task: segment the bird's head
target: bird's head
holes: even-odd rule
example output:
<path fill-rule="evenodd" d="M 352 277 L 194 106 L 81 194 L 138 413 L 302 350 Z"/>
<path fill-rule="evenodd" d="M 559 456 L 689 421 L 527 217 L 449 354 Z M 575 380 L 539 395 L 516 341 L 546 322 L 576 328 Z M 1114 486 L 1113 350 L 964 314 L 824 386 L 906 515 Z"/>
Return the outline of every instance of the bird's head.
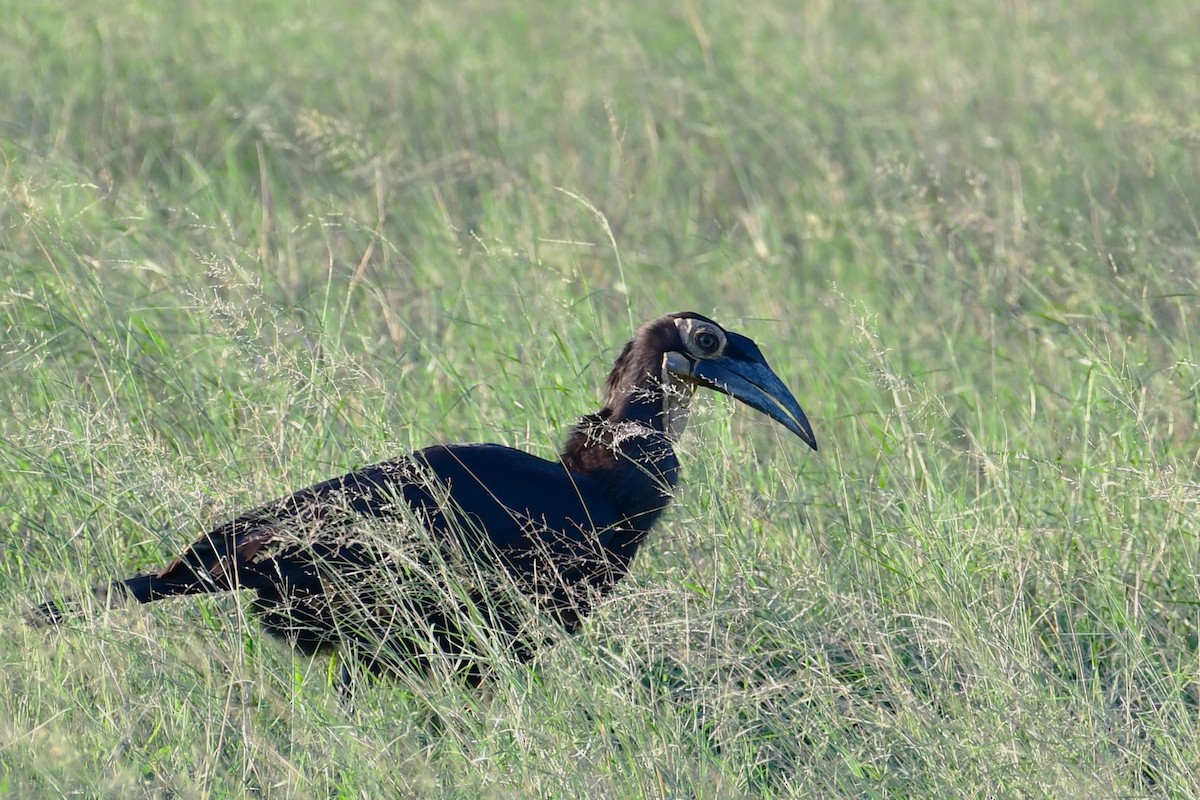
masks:
<path fill-rule="evenodd" d="M 656 372 L 664 391 L 664 415 L 669 429 L 673 429 L 677 418 L 680 431 L 686 418 L 687 394 L 696 386 L 726 394 L 775 419 L 816 451 L 817 447 L 815 436 L 802 408 L 782 381 L 773 371 L 756 343 L 748 337 L 723 328 L 713 320 L 693 312 L 679 312 L 651 321 L 640 328 L 619 359 L 609 380 L 609 406 L 613 405 L 619 391 L 628 391 L 630 372 L 651 375 Z"/>

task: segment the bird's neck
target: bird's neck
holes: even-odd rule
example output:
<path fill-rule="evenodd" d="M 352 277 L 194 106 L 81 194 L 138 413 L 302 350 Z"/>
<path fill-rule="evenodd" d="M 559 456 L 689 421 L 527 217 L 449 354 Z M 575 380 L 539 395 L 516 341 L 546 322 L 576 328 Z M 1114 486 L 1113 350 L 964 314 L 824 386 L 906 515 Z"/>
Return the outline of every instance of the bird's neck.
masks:
<path fill-rule="evenodd" d="M 620 360 L 610 379 L 604 405 L 598 413 L 584 417 L 571 432 L 561 454 L 562 463 L 570 470 L 598 481 L 634 527 L 643 533 L 649 530 L 668 503 L 678 479 L 678 463 L 673 446 L 686 425 L 691 386 L 677 383 L 661 370 L 625 371 L 623 380 L 615 380 L 621 365 Z"/>
<path fill-rule="evenodd" d="M 627 441 L 645 440 L 667 450 L 679 440 L 687 424 L 694 386 L 678 379 L 667 370 L 665 357 L 655 368 L 648 364 L 630 369 L 624 363 L 627 355 L 623 353 L 608 380 L 604 405 L 597 413 L 584 417 L 571 433 L 563 450 L 563 460 L 570 468 L 576 454 L 603 452 L 619 455 Z M 639 453 L 645 448 L 638 446 Z"/>

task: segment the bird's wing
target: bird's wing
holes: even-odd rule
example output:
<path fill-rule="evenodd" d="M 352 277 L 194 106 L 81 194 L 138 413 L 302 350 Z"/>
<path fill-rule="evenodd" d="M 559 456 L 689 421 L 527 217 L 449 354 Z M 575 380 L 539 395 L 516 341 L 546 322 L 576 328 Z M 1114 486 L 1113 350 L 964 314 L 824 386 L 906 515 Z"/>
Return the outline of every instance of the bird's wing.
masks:
<path fill-rule="evenodd" d="M 595 479 L 569 471 L 559 462 L 551 462 L 518 450 L 496 445 L 451 445 L 428 448 L 415 454 L 446 491 L 445 504 L 456 541 L 474 541 L 465 548 L 482 567 L 493 572 L 490 594 L 501 589 L 494 581 L 496 572 L 506 572 L 517 592 L 559 621 L 569 631 L 574 630 L 600 597 L 604 596 L 626 572 L 628 559 L 610 550 L 610 539 L 629 530 L 628 522 Z"/>
<path fill-rule="evenodd" d="M 571 474 L 561 463 L 549 461 L 519 450 L 495 444 L 440 445 L 419 451 L 416 455 L 440 484 L 445 486 L 453 507 L 473 525 L 486 531 L 492 545 L 503 550 L 518 550 L 530 544 L 526 541 L 534 528 L 550 529 L 561 533 L 567 540 L 602 537 L 609 528 L 620 523 L 623 518 L 614 504 L 595 481 L 586 476 Z"/>
<path fill-rule="evenodd" d="M 561 463 L 548 461 L 518 450 L 497 445 L 451 445 L 426 448 L 415 455 L 447 490 L 447 505 L 456 512 L 454 520 L 467 530 L 455 532 L 459 538 L 482 540 L 471 549 L 493 553 L 513 578 L 547 580 L 560 586 L 593 580 L 592 576 L 609 572 L 611 538 L 628 533 L 628 522 L 598 483 L 587 476 L 569 472 Z"/>

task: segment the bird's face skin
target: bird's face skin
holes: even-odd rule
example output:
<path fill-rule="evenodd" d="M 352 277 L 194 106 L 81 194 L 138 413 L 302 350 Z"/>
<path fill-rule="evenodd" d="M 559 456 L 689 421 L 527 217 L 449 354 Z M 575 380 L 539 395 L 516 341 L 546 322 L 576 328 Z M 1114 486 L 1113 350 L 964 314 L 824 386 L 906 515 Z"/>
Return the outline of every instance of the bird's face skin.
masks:
<path fill-rule="evenodd" d="M 801 407 L 788 389 L 770 367 L 757 345 L 747 337 L 724 329 L 713 321 L 697 314 L 687 312 L 671 316 L 679 341 L 663 355 L 663 369 L 668 399 L 666 408 L 668 420 L 672 419 L 672 411 L 686 404 L 686 399 L 674 408 L 671 404 L 672 387 L 679 383 L 707 388 L 729 395 L 778 421 L 816 451 L 817 443 L 811 427 Z"/>

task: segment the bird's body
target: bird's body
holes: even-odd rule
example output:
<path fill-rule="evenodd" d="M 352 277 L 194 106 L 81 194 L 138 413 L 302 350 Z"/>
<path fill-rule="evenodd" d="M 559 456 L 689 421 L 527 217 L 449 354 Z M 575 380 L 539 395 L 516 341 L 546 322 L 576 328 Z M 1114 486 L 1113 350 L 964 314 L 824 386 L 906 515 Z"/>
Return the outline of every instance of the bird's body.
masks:
<path fill-rule="evenodd" d="M 592 607 L 627 573 L 635 553 L 669 502 L 680 472 L 674 445 L 685 423 L 688 399 L 697 384 L 728 393 L 775 417 L 815 448 L 815 440 L 799 406 L 770 370 L 754 343 L 696 314 L 676 314 L 646 323 L 624 349 L 609 377 L 604 407 L 575 426 L 557 462 L 494 443 L 437 445 L 326 481 L 244 514 L 202 536 L 164 569 L 112 583 L 102 591 L 146 603 L 174 596 L 248 589 L 255 592 L 254 606 L 269 632 L 308 653 L 339 647 L 376 672 L 427 668 L 429 659 L 443 658 L 472 682 L 481 677 L 477 645 L 481 630 L 523 659 L 541 642 L 527 627 L 531 608 L 573 632 Z M 62 604 L 41 605 L 38 618 L 55 623 L 68 614 Z"/>
<path fill-rule="evenodd" d="M 644 508 L 632 511 L 618 508 L 598 480 L 531 454 L 496 444 L 438 445 L 329 480 L 240 516 L 203 536 L 165 569 L 119 582 L 120 592 L 144 603 L 180 594 L 247 589 L 256 591 L 254 606 L 269 632 L 308 653 L 349 643 L 373 670 L 391 666 L 391 661 L 420 661 L 440 651 L 463 661 L 457 668 L 475 674 L 461 626 L 464 618 L 489 609 L 487 601 L 511 586 L 571 632 L 596 600 L 623 577 L 639 544 L 667 502 L 662 492 L 636 499 Z M 507 614 L 485 622 L 523 655 L 532 644 L 520 640 L 521 610 L 510 607 Z"/>

